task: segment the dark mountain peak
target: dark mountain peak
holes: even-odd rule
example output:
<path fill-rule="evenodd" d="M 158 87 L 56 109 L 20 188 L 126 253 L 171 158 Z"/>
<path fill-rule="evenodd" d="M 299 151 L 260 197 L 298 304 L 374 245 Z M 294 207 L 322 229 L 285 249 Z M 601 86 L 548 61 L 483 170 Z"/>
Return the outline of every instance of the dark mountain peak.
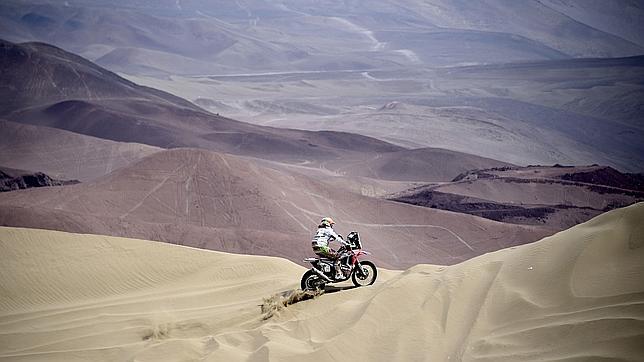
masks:
<path fill-rule="evenodd" d="M 70 185 L 79 183 L 79 180 L 61 180 L 55 179 L 44 173 L 40 172 L 33 172 L 8 168 L 0 167 L 0 192 L 4 192 L 35 187 L 55 186 Z"/>
<path fill-rule="evenodd" d="M 560 176 L 561 179 L 566 180 L 587 183 L 596 185 L 609 186 L 617 188 L 638 191 L 644 191 L 644 176 L 641 174 L 623 173 L 609 166 L 597 166 L 585 171 L 566 173 Z"/>
<path fill-rule="evenodd" d="M 28 107 L 53 103 L 71 98 L 89 100 L 120 98 L 139 98 L 172 104 L 179 107 L 192 109 L 196 111 L 203 111 L 192 103 L 168 93 L 146 87 L 139 86 L 132 82 L 79 56 L 49 44 L 34 42 L 17 44 L 4 40 L 0 40 L 0 83 L 4 85 L 0 90 L 0 113 Z"/>

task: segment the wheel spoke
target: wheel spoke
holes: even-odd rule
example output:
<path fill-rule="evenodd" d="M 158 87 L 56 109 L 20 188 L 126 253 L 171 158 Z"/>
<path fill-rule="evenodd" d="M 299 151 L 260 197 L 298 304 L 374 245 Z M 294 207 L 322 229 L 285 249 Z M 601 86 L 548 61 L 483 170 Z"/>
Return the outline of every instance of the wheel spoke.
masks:
<path fill-rule="evenodd" d="M 354 276 L 354 283 L 358 286 L 364 286 L 372 284 L 375 280 L 376 276 L 376 272 L 375 268 L 372 264 L 368 264 L 364 263 L 366 264 L 361 265 L 361 268 L 357 270 Z"/>

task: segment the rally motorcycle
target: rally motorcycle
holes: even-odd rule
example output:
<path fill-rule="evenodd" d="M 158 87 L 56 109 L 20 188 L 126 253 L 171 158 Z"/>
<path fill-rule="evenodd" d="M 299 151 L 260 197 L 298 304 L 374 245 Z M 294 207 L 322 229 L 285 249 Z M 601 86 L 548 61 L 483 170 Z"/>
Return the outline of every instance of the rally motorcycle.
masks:
<path fill-rule="evenodd" d="M 301 289 L 304 291 L 311 291 L 323 289 L 327 283 L 336 283 L 345 281 L 351 278 L 354 285 L 359 287 L 373 284 L 377 276 L 377 269 L 374 263 L 367 261 L 360 261 L 359 257 L 363 255 L 370 255 L 370 253 L 363 250 L 358 233 L 354 231 L 347 235 L 347 240 L 348 246 L 341 248 L 338 252 L 340 256 L 340 267 L 342 276 L 340 279 L 336 279 L 334 260 L 326 258 L 307 258 L 303 260 L 312 264 L 312 268 L 305 273 L 301 280 Z"/>

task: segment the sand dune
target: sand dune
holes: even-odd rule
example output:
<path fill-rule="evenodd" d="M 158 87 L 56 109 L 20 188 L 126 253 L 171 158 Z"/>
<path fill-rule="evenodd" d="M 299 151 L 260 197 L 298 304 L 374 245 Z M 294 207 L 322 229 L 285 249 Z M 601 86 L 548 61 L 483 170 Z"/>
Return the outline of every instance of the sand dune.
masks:
<path fill-rule="evenodd" d="M 363 360 L 367 361 L 454 360 L 474 361 L 561 360 L 643 360 L 644 348 L 640 342 L 644 336 L 644 227 L 644 203 L 606 213 L 588 222 L 535 243 L 491 253 L 451 267 L 418 265 L 403 272 L 384 272 L 374 286 L 331 293 L 290 306 L 264 322 L 258 306 L 264 297 L 295 288 L 304 269 L 282 259 L 226 254 L 131 239 L 16 228 L 0 228 L 0 243 L 2 248 L 0 282 L 0 359 L 16 361 L 45 360 L 111 360 L 302 361 Z"/>
<path fill-rule="evenodd" d="M 2 258 L 0 313 L 0 358 L 12 360 L 129 360 L 136 358 L 159 360 L 195 359 L 199 354 L 193 347 L 216 348 L 218 342 L 211 335 L 229 328 L 235 330 L 247 324 L 257 324 L 257 304 L 261 297 L 293 283 L 302 268 L 286 260 L 267 257 L 236 256 L 138 240 L 34 230 L 3 228 L 1 232 Z M 167 355 L 167 346 L 153 352 L 144 346 L 155 345 L 169 337 L 168 332 L 179 334 L 169 342 L 180 352 Z"/>

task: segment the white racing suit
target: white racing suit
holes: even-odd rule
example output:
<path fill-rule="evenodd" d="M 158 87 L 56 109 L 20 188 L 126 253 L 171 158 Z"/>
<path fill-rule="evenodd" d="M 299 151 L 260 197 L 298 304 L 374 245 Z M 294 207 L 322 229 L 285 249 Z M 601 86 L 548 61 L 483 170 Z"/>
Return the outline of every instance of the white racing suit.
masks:
<path fill-rule="evenodd" d="M 312 247 L 315 254 L 322 257 L 333 259 L 336 272 L 336 279 L 341 277 L 340 261 L 341 255 L 335 252 L 329 247 L 329 243 L 336 240 L 344 246 L 348 245 L 343 239 L 343 238 L 334 231 L 332 227 L 319 227 L 312 240 Z"/>

